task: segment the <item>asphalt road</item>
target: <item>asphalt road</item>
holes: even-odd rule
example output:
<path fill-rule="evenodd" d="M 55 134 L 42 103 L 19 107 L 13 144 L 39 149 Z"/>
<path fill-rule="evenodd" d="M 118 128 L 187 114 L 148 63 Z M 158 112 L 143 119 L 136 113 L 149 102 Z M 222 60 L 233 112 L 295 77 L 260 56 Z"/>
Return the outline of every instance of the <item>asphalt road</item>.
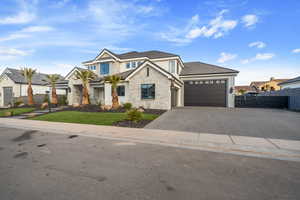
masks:
<path fill-rule="evenodd" d="M 281 199 L 300 199 L 300 162 L 295 162 L 265 159 L 208 152 L 155 145 L 150 145 L 112 140 L 106 140 L 80 136 L 70 138 L 69 135 L 45 133 L 5 128 L 0 128 L 0 200 L 90 200 L 101 199 L 110 200 L 123 199 L 121 200 L 166 199 L 174 200 L 191 199 L 236 199 L 240 200 L 247 199 Z"/>
<path fill-rule="evenodd" d="M 184 107 L 182 108 L 176 108 L 169 111 L 158 118 L 146 126 L 146 128 L 154 129 L 169 130 L 184 131 L 205 133 L 220 134 L 243 136 L 257 137 L 279 139 L 296 140 L 300 140 L 300 112 L 294 112 L 281 109 L 271 109 L 249 108 L 232 108 L 210 107 Z"/>

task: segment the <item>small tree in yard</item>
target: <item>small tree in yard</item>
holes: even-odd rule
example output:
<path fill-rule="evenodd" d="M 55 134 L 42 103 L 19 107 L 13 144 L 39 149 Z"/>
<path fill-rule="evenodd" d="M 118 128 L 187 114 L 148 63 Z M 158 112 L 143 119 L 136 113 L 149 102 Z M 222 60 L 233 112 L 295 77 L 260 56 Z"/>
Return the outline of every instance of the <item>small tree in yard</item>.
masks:
<path fill-rule="evenodd" d="M 240 89 L 238 92 L 242 95 L 244 95 L 246 91 L 245 89 Z"/>
<path fill-rule="evenodd" d="M 76 71 L 75 78 L 76 79 L 80 79 L 82 83 L 83 89 L 83 94 L 82 103 L 83 105 L 87 105 L 90 104 L 89 95 L 88 86 L 90 81 L 94 79 L 95 79 L 96 75 L 95 73 L 89 70 L 83 70 L 79 71 Z"/>
<path fill-rule="evenodd" d="M 56 83 L 60 78 L 60 76 L 56 74 L 52 74 L 54 75 L 47 75 L 48 82 L 50 83 L 52 88 L 51 97 L 51 103 L 57 105 L 58 103 L 58 98 L 56 92 Z"/>
<path fill-rule="evenodd" d="M 113 109 L 117 109 L 119 106 L 119 101 L 117 91 L 117 86 L 121 79 L 119 76 L 113 75 L 112 76 L 108 76 L 104 79 L 111 84 L 112 90 L 112 107 Z"/>
<path fill-rule="evenodd" d="M 134 108 L 128 111 L 127 112 L 127 119 L 136 123 L 140 121 L 141 119 L 142 121 L 143 114 L 142 116 L 142 111 L 141 113 L 138 109 Z"/>
<path fill-rule="evenodd" d="M 33 105 L 34 103 L 33 97 L 32 80 L 33 75 L 36 73 L 36 70 L 31 68 L 22 68 L 21 71 L 22 74 L 26 80 L 28 84 L 27 92 L 28 100 L 28 105 Z"/>

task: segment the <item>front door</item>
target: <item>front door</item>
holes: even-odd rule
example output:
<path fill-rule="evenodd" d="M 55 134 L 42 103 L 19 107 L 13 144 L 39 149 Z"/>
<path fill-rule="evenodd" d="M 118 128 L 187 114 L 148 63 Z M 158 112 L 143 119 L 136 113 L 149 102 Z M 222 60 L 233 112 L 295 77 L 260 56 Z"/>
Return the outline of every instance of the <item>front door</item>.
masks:
<path fill-rule="evenodd" d="M 177 105 L 178 89 L 177 88 L 173 88 L 172 90 L 171 88 L 171 105 L 172 107 L 176 107 Z"/>
<path fill-rule="evenodd" d="M 3 91 L 4 105 L 5 106 L 11 105 L 13 101 L 13 88 L 11 87 L 3 87 Z"/>

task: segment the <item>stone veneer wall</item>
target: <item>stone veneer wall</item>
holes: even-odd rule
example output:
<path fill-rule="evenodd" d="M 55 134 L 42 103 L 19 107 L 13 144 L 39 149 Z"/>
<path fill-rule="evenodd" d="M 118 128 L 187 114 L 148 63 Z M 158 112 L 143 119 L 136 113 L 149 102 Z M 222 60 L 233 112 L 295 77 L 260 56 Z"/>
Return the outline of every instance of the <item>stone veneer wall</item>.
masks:
<path fill-rule="evenodd" d="M 151 67 L 146 66 L 134 75 L 130 80 L 128 86 L 129 86 L 127 92 L 128 97 L 128 101 L 132 103 L 134 107 L 136 107 L 143 106 L 144 108 L 161 109 L 171 109 L 171 90 L 170 92 L 171 81 L 165 76 L 153 68 Z M 141 84 L 155 84 L 155 99 L 151 100 L 145 100 L 141 99 Z M 149 68 L 149 77 L 147 77 L 147 68 Z"/>

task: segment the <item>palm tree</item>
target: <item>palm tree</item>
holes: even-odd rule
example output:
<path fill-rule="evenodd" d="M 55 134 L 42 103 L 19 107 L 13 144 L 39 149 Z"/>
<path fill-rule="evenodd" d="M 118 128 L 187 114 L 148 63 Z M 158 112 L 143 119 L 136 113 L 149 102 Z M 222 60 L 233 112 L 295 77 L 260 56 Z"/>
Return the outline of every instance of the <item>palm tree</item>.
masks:
<path fill-rule="evenodd" d="M 109 82 L 111 84 L 112 90 L 112 107 L 113 109 L 117 109 L 119 107 L 119 103 L 117 91 L 117 86 L 121 79 L 119 76 L 113 75 L 111 76 L 107 76 L 105 79 L 105 81 Z"/>
<path fill-rule="evenodd" d="M 76 79 L 80 79 L 82 81 L 83 91 L 82 105 L 86 105 L 90 104 L 89 95 L 88 87 L 89 81 L 95 79 L 96 75 L 95 73 L 89 70 L 79 70 L 81 71 L 76 71 L 75 77 Z"/>
<path fill-rule="evenodd" d="M 51 84 L 52 89 L 51 98 L 52 96 L 51 100 L 51 103 L 57 105 L 58 103 L 58 98 L 56 92 L 56 83 L 60 78 L 60 76 L 56 74 L 52 74 L 54 75 L 47 75 L 48 82 Z"/>
<path fill-rule="evenodd" d="M 22 68 L 21 71 L 22 74 L 25 78 L 28 84 L 27 92 L 28 100 L 28 105 L 33 105 L 34 103 L 33 97 L 32 80 L 33 75 L 36 73 L 36 69 L 28 68 Z"/>

